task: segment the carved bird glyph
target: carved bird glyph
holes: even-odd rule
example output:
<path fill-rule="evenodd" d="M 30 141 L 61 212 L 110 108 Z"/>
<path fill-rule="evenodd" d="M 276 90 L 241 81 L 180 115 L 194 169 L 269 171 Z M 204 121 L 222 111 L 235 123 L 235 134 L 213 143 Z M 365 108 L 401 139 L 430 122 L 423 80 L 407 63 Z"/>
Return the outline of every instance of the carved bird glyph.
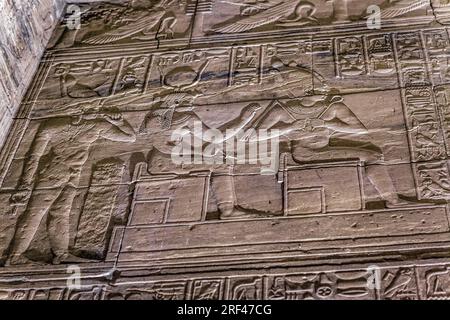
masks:
<path fill-rule="evenodd" d="M 317 21 L 312 16 L 315 11 L 315 6 L 308 1 L 298 0 L 274 1 L 268 0 L 270 1 L 259 1 L 252 5 L 257 11 L 257 13 L 249 16 L 244 15 L 239 21 L 224 26 L 214 27 L 213 31 L 220 33 L 236 33 L 243 32 L 273 23 L 290 23 L 305 24 Z M 228 0 L 222 2 L 238 5 L 244 5 L 248 6 L 250 4 L 242 1 L 238 4 L 235 0 Z M 296 17 L 288 19 L 292 15 Z"/>

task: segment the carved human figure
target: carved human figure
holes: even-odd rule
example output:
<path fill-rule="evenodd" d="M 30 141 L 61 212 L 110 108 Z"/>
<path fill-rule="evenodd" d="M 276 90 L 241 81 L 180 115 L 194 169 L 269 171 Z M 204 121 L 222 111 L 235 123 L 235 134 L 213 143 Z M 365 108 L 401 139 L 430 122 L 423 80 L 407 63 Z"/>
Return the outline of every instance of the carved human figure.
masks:
<path fill-rule="evenodd" d="M 135 134 L 133 129 L 118 110 L 114 108 L 87 106 L 80 115 L 51 118 L 41 123 L 23 165 L 23 172 L 15 193 L 10 199 L 13 204 L 27 204 L 26 209 L 18 220 L 7 264 L 22 264 L 30 262 L 25 253 L 32 241 L 44 216 L 48 214 L 47 229 L 52 251 L 54 256 L 53 263 L 57 264 L 75 259 L 69 252 L 69 218 L 72 202 L 75 196 L 83 165 L 87 161 L 91 146 L 96 140 L 101 138 L 113 141 L 129 143 L 135 141 Z"/>
<path fill-rule="evenodd" d="M 154 102 L 152 110 L 147 114 L 140 128 L 140 139 L 144 139 L 153 148 L 166 155 L 171 155 L 176 142 L 168 143 L 172 138 L 173 131 L 180 132 L 184 129 L 186 135 L 198 140 L 203 147 L 211 143 L 204 140 L 202 133 L 210 129 L 195 112 L 194 101 L 199 94 L 195 87 L 199 82 L 210 61 L 208 58 L 196 71 L 188 67 L 178 67 L 167 73 L 161 72 L 161 83 L 165 91 Z M 233 179 L 230 173 L 231 167 L 223 163 L 223 165 L 210 165 L 213 172 L 212 187 L 222 219 L 235 217 L 254 216 L 254 213 L 245 212 L 236 207 L 236 198 Z M 224 133 L 223 137 L 214 141 L 217 145 L 236 138 L 248 124 L 252 122 L 260 108 L 259 104 L 250 104 L 242 110 L 239 116 L 213 129 Z M 197 124 L 201 124 L 201 130 L 196 131 Z M 151 156 L 149 161 L 151 169 Z M 201 157 L 205 156 L 202 152 Z"/>
<path fill-rule="evenodd" d="M 201 133 L 210 129 L 195 112 L 195 108 L 190 104 L 185 95 L 173 94 L 172 96 L 166 97 L 165 101 L 171 101 L 173 105 L 153 110 L 147 115 L 141 127 L 141 135 L 144 134 L 147 141 L 151 141 L 150 145 L 155 149 L 164 154 L 170 155 L 176 142 L 172 143 L 168 143 L 172 138 L 172 133 L 176 131 L 180 132 L 184 130 L 186 135 L 198 140 L 202 146 L 206 145 L 210 142 L 203 140 L 204 138 Z M 212 165 L 211 170 L 213 171 L 212 186 L 214 192 L 218 203 L 218 209 L 222 214 L 221 218 L 247 215 L 249 213 L 239 212 L 235 205 L 236 202 L 232 177 L 228 175 L 229 171 L 229 166 L 225 165 Z M 247 125 L 254 119 L 260 106 L 252 104 L 243 109 L 238 117 L 214 129 L 226 134 L 219 140 L 215 139 L 215 143 L 220 144 L 235 138 L 243 129 Z M 197 134 L 196 126 L 200 123 L 201 125 L 200 135 Z M 152 157 L 148 160 L 151 164 Z M 179 100 L 176 98 L 184 98 Z"/>
<path fill-rule="evenodd" d="M 392 207 L 406 204 L 407 202 L 400 199 L 388 171 L 387 167 L 383 165 L 384 157 L 382 149 L 373 143 L 368 130 L 364 125 L 345 103 L 340 95 L 331 94 L 317 97 L 309 97 L 291 100 L 285 104 L 277 102 L 273 104 L 252 123 L 253 128 L 264 129 L 278 129 L 282 137 L 281 141 L 287 144 L 294 160 L 301 163 L 320 160 L 345 159 L 358 159 L 364 162 L 367 177 L 385 202 L 387 207 Z"/>

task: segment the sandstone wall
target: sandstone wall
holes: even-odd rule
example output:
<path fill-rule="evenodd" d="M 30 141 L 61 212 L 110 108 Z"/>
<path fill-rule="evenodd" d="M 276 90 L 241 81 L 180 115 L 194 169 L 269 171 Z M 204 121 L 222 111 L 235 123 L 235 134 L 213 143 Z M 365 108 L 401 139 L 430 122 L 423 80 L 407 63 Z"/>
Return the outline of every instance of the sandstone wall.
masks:
<path fill-rule="evenodd" d="M 65 4 L 66 0 L 1 0 L 0 5 L 0 24 L 1 28 L 0 35 L 0 147 L 2 146 L 13 118 L 17 112 L 20 103 L 38 66 L 40 59 L 58 21 Z M 95 2 L 96 0 L 87 1 L 81 2 Z M 78 1 L 70 1 L 73 3 Z"/>
<path fill-rule="evenodd" d="M 2 145 L 13 118 L 16 113 L 21 100 L 36 69 L 39 63 L 40 58 L 57 22 L 63 6 L 63 1 L 57 0 L 37 0 L 27 1 L 5 0 L 0 2 L 0 24 L 2 28 L 0 36 L 0 145 Z"/>
<path fill-rule="evenodd" d="M 10 299 L 450 299 L 450 23 L 450 2 L 435 0 L 257 0 L 133 0 L 122 4 L 102 3 L 82 5 L 81 29 L 69 30 L 64 22 L 57 28 L 12 125 L 0 158 L 0 299 Z M 378 4 L 383 23 L 376 30 L 367 25 L 367 8 Z M 82 288 L 70 286 L 65 278 L 78 264 Z"/>

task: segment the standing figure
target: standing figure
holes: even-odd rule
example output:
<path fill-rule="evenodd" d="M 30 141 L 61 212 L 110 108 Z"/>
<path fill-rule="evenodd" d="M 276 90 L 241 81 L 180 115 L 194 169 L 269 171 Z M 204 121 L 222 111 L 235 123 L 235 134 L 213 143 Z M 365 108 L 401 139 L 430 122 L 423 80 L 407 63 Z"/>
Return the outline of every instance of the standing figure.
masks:
<path fill-rule="evenodd" d="M 98 139 L 102 138 L 108 140 L 127 143 L 135 141 L 135 134 L 133 129 L 127 121 L 123 119 L 122 115 L 116 108 L 96 107 L 90 106 L 79 115 L 47 119 L 41 123 L 24 162 L 23 171 L 16 192 L 10 199 L 13 204 L 27 204 L 25 211 L 18 219 L 9 257 L 6 265 L 24 264 L 30 261 L 25 255 L 44 217 L 48 214 L 47 230 L 54 259 L 53 264 L 72 261 L 77 258 L 69 255 L 69 219 L 71 207 L 75 196 L 81 174 L 82 168 L 88 158 L 91 145 Z"/>

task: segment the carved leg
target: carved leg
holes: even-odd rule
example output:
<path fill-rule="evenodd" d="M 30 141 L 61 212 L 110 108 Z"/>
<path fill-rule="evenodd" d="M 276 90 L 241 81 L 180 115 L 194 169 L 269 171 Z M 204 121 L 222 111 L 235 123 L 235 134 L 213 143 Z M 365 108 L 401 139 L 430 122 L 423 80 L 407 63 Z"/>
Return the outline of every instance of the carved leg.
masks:
<path fill-rule="evenodd" d="M 369 180 L 378 192 L 382 198 L 382 199 L 386 201 L 386 205 L 388 208 L 391 207 L 399 206 L 408 204 L 408 202 L 403 200 L 399 199 L 398 195 L 391 177 L 390 176 L 387 167 L 383 165 L 370 165 L 366 167 L 366 174 Z"/>
<path fill-rule="evenodd" d="M 296 146 L 293 155 L 294 161 L 301 163 L 312 161 L 338 159 L 358 159 L 366 163 L 365 170 L 366 176 L 384 201 L 385 201 L 388 208 L 397 206 L 406 205 L 410 202 L 402 200 L 399 197 L 393 181 L 389 173 L 386 165 L 383 165 L 383 153 L 376 151 L 375 145 L 367 144 L 368 148 L 366 149 L 345 148 L 339 147 L 329 147 L 317 150 L 313 150 Z M 372 163 L 368 165 L 367 163 Z"/>
<path fill-rule="evenodd" d="M 56 264 L 63 262 L 69 255 L 68 250 L 69 246 L 70 234 L 69 229 L 70 225 L 70 221 L 69 221 L 72 204 L 76 194 L 76 188 L 67 184 L 64 188 L 57 199 L 53 203 L 49 210 L 48 225 L 48 234 L 52 250 L 55 257 L 53 262 Z"/>
<path fill-rule="evenodd" d="M 23 255 L 29 247 L 33 239 L 44 216 L 54 201 L 60 193 L 60 190 L 53 190 L 49 192 L 49 190 L 34 190 L 32 194 L 26 210 L 18 220 L 15 234 L 13 238 L 11 250 L 8 260 L 6 263 L 7 265 L 26 264 L 32 262 Z"/>
<path fill-rule="evenodd" d="M 212 186 L 217 200 L 217 204 L 221 217 L 229 217 L 233 215 L 234 208 L 235 204 L 235 199 L 233 187 L 233 180 L 232 176 L 223 175 L 225 176 L 212 176 Z"/>
<path fill-rule="evenodd" d="M 229 175 L 224 175 L 220 176 L 212 176 L 212 184 L 213 190 L 217 200 L 217 204 L 220 215 L 220 219 L 224 220 L 225 219 L 252 217 L 259 216 L 257 215 L 248 213 L 244 211 L 238 210 L 236 207 L 237 201 L 234 190 L 234 181 L 233 176 Z"/>
<path fill-rule="evenodd" d="M 386 207 L 390 208 L 392 207 L 401 206 L 409 204 L 409 202 L 401 199 L 399 197 L 393 181 L 389 173 L 387 166 L 380 163 L 384 157 L 381 152 L 374 152 L 363 150 L 361 149 L 359 157 L 362 160 L 366 162 L 378 162 L 377 164 L 366 164 L 365 168 L 366 176 L 377 191 L 381 197 L 386 203 Z"/>

